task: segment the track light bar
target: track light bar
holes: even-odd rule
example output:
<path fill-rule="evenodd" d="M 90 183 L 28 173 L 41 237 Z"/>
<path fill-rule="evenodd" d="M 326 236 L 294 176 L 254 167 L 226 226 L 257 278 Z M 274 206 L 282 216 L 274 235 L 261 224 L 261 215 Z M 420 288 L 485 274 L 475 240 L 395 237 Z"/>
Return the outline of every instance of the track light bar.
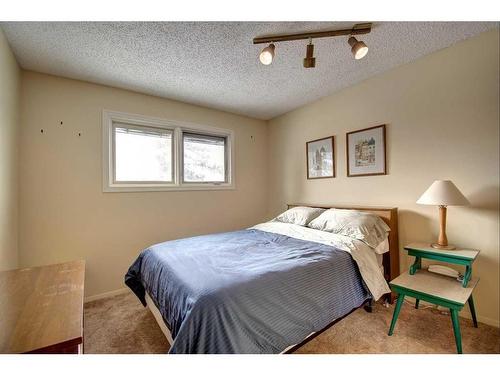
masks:
<path fill-rule="evenodd" d="M 309 39 L 309 44 L 307 45 L 306 56 L 303 61 L 303 66 L 306 68 L 315 68 L 314 47 L 311 40 L 314 38 L 320 38 L 342 36 L 349 35 L 348 43 L 351 47 L 351 50 L 356 60 L 362 59 L 368 53 L 368 48 L 363 41 L 359 41 L 352 35 L 358 35 L 371 33 L 372 23 L 355 24 L 352 28 L 346 29 L 323 31 L 305 33 L 287 34 L 259 37 L 253 39 L 253 44 L 270 43 L 269 46 L 263 49 L 259 56 L 261 63 L 265 65 L 270 65 L 274 59 L 275 51 L 275 47 L 274 42 L 291 41 L 298 40 Z"/>
<path fill-rule="evenodd" d="M 341 36 L 350 35 L 359 35 L 371 33 L 372 23 L 364 23 L 362 24 L 355 24 L 352 28 L 346 29 L 331 30 L 314 32 L 305 33 L 287 34 L 282 34 L 259 37 L 253 38 L 253 44 L 257 44 L 279 42 L 286 41 L 301 40 L 315 38 L 320 38 Z"/>

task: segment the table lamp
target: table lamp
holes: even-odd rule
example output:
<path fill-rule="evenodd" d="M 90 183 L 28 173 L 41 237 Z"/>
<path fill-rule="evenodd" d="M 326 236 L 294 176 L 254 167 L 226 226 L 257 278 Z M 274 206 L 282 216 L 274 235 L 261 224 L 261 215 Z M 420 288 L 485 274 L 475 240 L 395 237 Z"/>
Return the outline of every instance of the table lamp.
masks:
<path fill-rule="evenodd" d="M 422 195 L 416 202 L 418 204 L 431 205 L 435 205 L 439 207 L 440 227 L 438 242 L 431 244 L 432 247 L 438 249 L 452 250 L 456 247 L 448 244 L 446 233 L 446 218 L 447 206 L 464 206 L 470 204 L 467 199 L 450 180 L 435 180 L 432 184 Z"/>

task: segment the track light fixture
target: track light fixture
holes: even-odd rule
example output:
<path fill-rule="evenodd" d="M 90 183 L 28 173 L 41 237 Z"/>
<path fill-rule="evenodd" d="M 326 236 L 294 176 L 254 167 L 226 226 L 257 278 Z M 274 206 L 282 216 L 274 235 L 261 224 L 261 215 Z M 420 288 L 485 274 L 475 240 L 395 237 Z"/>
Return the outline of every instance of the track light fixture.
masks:
<path fill-rule="evenodd" d="M 332 30 L 292 34 L 285 34 L 269 36 L 257 37 L 253 39 L 253 44 L 271 43 L 261 51 L 259 58 L 262 64 L 266 65 L 270 65 L 274 59 L 275 51 L 275 47 L 274 42 L 279 42 L 309 39 L 309 43 L 307 46 L 306 56 L 303 61 L 303 66 L 306 68 L 311 68 L 315 67 L 314 48 L 312 41 L 313 38 L 320 38 L 342 36 L 349 36 L 348 43 L 351 47 L 351 50 L 356 60 L 362 59 L 368 53 L 368 47 L 363 41 L 359 41 L 353 36 L 371 33 L 372 23 L 365 23 L 363 24 L 357 24 L 349 29 Z"/>
<path fill-rule="evenodd" d="M 274 58 L 275 52 L 275 45 L 271 42 L 269 45 L 262 50 L 259 56 L 259 59 L 262 64 L 266 65 L 270 65 L 272 62 Z"/>
<path fill-rule="evenodd" d="M 304 58 L 303 65 L 306 68 L 314 68 L 315 66 L 315 58 L 313 57 L 314 49 L 314 45 L 312 44 L 312 40 L 310 37 L 309 43 L 307 46 L 306 53 L 306 57 Z"/>
<path fill-rule="evenodd" d="M 348 40 L 348 44 L 352 47 L 351 50 L 356 60 L 362 59 L 368 52 L 368 48 L 366 45 L 363 41 L 359 41 L 354 37 L 351 36 Z"/>

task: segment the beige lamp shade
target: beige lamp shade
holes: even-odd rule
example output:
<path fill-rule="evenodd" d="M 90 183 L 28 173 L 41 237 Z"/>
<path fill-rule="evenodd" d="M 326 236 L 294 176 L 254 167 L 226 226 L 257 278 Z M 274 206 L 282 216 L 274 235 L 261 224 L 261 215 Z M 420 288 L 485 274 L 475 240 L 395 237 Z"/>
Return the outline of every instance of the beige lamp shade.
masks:
<path fill-rule="evenodd" d="M 470 204 L 467 199 L 450 180 L 435 180 L 432 184 L 422 195 L 416 202 L 418 204 L 430 205 L 443 206 L 462 206 Z"/>

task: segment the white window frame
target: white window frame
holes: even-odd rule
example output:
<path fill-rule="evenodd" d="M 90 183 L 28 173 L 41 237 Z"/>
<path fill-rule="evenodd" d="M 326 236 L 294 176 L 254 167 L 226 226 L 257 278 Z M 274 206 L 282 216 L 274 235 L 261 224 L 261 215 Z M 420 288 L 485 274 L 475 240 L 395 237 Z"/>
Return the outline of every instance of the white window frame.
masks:
<path fill-rule="evenodd" d="M 103 192 L 133 192 L 156 191 L 185 191 L 208 190 L 228 190 L 235 189 L 234 146 L 234 134 L 232 130 L 191 123 L 120 112 L 107 110 L 103 110 L 102 116 L 103 146 L 102 168 L 103 178 Z M 172 154 L 173 182 L 166 183 L 160 182 L 114 182 L 114 123 L 128 124 L 134 126 L 141 126 L 166 129 L 173 131 L 172 144 Z M 183 159 L 182 132 L 226 137 L 226 166 L 227 182 L 204 182 L 200 183 L 192 182 L 183 183 L 181 174 Z"/>

